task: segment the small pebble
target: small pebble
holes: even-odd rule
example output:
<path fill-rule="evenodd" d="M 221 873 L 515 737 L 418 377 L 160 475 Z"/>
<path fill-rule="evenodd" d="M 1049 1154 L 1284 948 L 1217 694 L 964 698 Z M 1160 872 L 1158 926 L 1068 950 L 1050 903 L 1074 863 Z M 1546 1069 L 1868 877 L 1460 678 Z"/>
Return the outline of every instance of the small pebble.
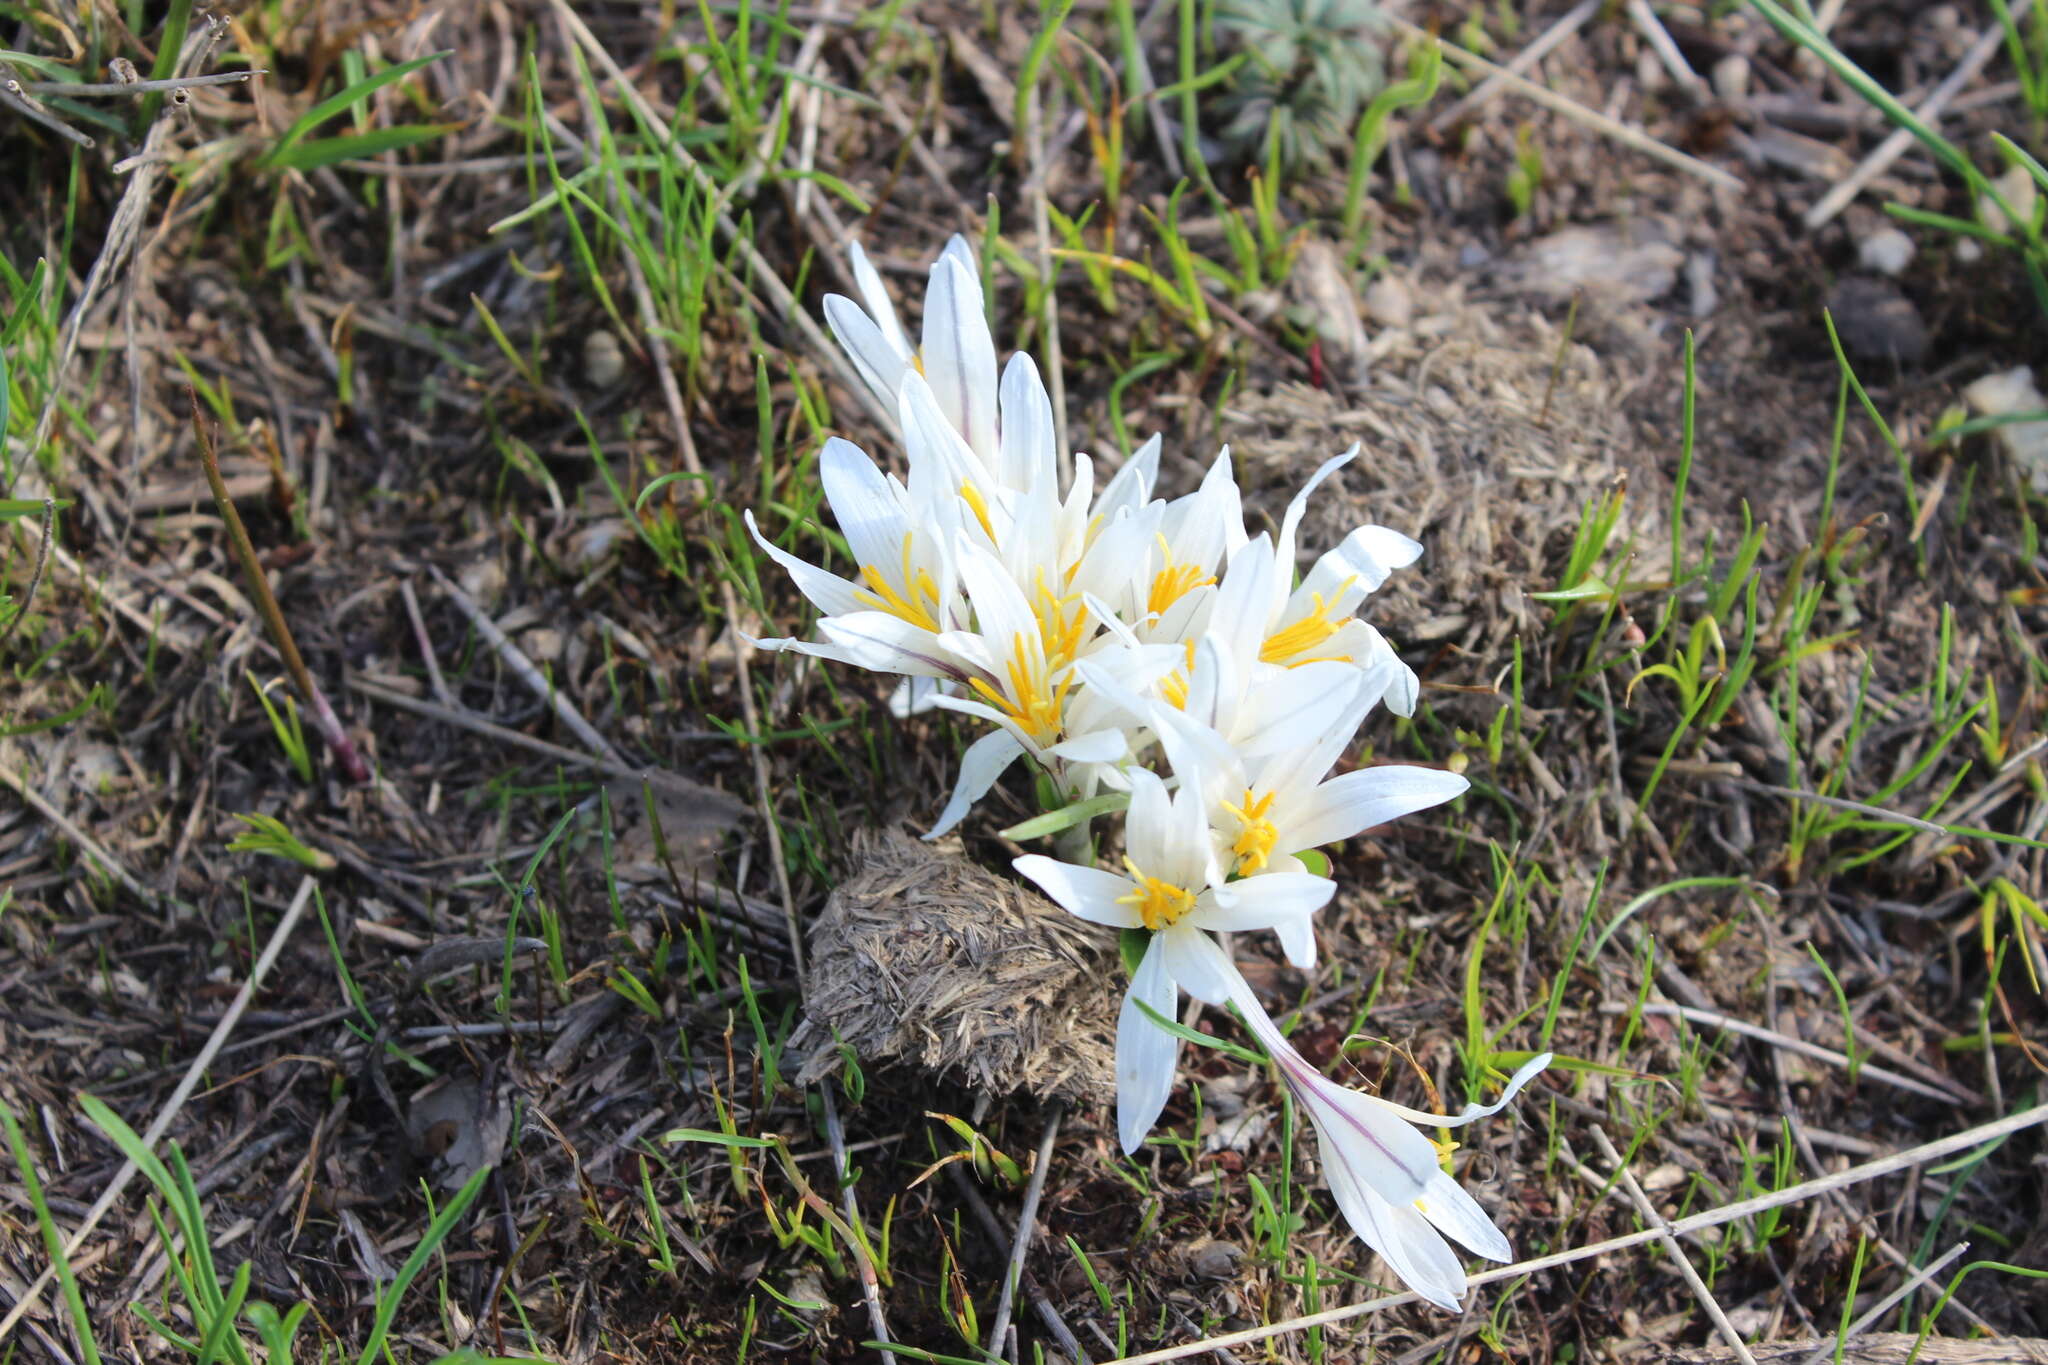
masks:
<path fill-rule="evenodd" d="M 608 388 L 619 381 L 625 371 L 625 358 L 616 337 L 607 330 L 599 330 L 587 335 L 583 345 L 584 378 L 591 387 L 601 389 Z"/>
<path fill-rule="evenodd" d="M 1737 100 L 1746 96 L 1749 90 L 1751 69 L 1747 57 L 1740 53 L 1729 53 L 1718 60 L 1711 70 L 1711 83 L 1718 97 L 1725 100 Z"/>
<path fill-rule="evenodd" d="M 505 569 L 500 561 L 494 558 L 478 560 L 463 568 L 457 576 L 457 583 L 471 599 L 488 609 L 495 604 L 504 591 L 507 579 Z"/>
<path fill-rule="evenodd" d="M 526 632 L 521 640 L 522 647 L 529 657 L 537 663 L 549 663 L 557 661 L 562 657 L 566 643 L 566 636 L 558 629 L 543 627 Z"/>
<path fill-rule="evenodd" d="M 1916 248 L 1912 238 L 1896 227 L 1884 226 L 1864 237 L 1858 244 L 1858 261 L 1863 269 L 1889 277 L 1896 277 L 1902 274 L 1913 258 Z"/>
<path fill-rule="evenodd" d="M 1461 248 L 1458 258 L 1459 267 L 1466 269 L 1473 269 L 1484 264 L 1491 258 L 1491 254 L 1486 247 L 1476 242 L 1470 242 Z"/>
<path fill-rule="evenodd" d="M 1372 282 L 1364 295 L 1364 306 L 1368 318 L 1377 325 L 1392 328 L 1406 327 L 1413 319 L 1414 303 L 1411 291 L 1400 279 L 1389 275 L 1381 275 Z"/>

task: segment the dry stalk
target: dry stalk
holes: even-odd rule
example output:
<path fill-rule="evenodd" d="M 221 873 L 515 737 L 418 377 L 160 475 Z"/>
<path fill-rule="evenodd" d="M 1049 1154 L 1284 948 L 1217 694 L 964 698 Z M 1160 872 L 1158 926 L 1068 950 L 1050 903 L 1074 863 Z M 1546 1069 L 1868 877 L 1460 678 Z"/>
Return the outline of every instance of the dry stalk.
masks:
<path fill-rule="evenodd" d="M 359 784 L 369 782 L 370 772 L 302 658 L 220 472 L 214 435 L 200 408 L 197 392 L 188 388 L 193 425 L 207 480 L 256 606 L 317 729 L 348 781 Z"/>

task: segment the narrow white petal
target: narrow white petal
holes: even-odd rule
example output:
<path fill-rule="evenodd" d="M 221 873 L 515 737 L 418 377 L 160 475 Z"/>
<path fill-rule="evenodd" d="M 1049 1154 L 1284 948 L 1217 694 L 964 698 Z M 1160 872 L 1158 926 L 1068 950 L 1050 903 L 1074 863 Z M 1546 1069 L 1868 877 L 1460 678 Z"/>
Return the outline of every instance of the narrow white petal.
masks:
<path fill-rule="evenodd" d="M 999 388 L 1000 422 L 998 471 L 1006 486 L 1021 491 L 1041 492 L 1048 501 L 1057 504 L 1058 456 L 1051 400 L 1035 364 L 1026 351 L 1013 354 L 1003 371 Z"/>
<path fill-rule="evenodd" d="M 943 256 L 932 272 L 923 323 L 921 355 L 925 374 L 947 418 L 984 462 L 993 466 L 998 454 L 996 397 L 997 369 L 995 348 L 981 304 L 981 294 L 972 269 L 951 256 Z"/>
<path fill-rule="evenodd" d="M 1021 875 L 1036 883 L 1050 898 L 1070 913 L 1090 922 L 1118 928 L 1137 928 L 1142 923 L 1135 907 L 1120 902 L 1134 889 L 1129 879 L 1100 869 L 1064 863 L 1042 855 L 1031 854 L 1013 860 L 1013 867 Z"/>
<path fill-rule="evenodd" d="M 964 752 L 954 792 L 931 830 L 924 836 L 927 840 L 936 839 L 954 828 L 1008 767 L 1023 753 L 1023 746 L 1006 731 L 998 730 L 981 737 Z"/>
<path fill-rule="evenodd" d="M 1335 725 L 1356 693 L 1361 677 L 1359 670 L 1347 662 L 1311 662 L 1290 668 L 1263 668 L 1247 692 L 1246 715 L 1240 717 L 1229 734 L 1247 758 L 1306 746 Z"/>
<path fill-rule="evenodd" d="M 1168 829 L 1173 816 L 1172 802 L 1162 779 L 1150 770 L 1136 769 L 1130 774 L 1132 799 L 1126 816 L 1125 843 L 1130 858 L 1146 875 L 1157 876 L 1170 855 Z"/>
<path fill-rule="evenodd" d="M 1364 830 L 1455 799 L 1469 789 L 1469 781 L 1458 775 L 1435 769 L 1397 765 L 1358 769 L 1324 782 L 1304 798 L 1281 835 L 1285 852 L 1307 849 L 1354 836 Z"/>
<path fill-rule="evenodd" d="M 1167 970 L 1159 936 L 1155 935 L 1132 981 L 1119 1014 L 1116 1057 L 1119 1138 L 1125 1153 L 1135 1153 L 1156 1121 L 1173 1089 L 1180 1044 L 1178 1037 L 1160 1027 L 1136 1007 L 1140 999 L 1160 1016 L 1173 1019 L 1177 1002 L 1176 983 Z"/>
<path fill-rule="evenodd" d="M 1435 1227 L 1474 1253 L 1493 1261 L 1505 1263 L 1513 1259 L 1512 1246 L 1473 1197 L 1449 1175 L 1439 1171 L 1416 1203 L 1417 1210 Z"/>
<path fill-rule="evenodd" d="M 1094 507 L 1094 514 L 1106 518 L 1121 510 L 1134 510 L 1150 500 L 1162 448 L 1161 438 L 1155 434 L 1130 456 L 1103 490 Z"/>
<path fill-rule="evenodd" d="M 1287 920 L 1306 918 L 1327 903 L 1336 890 L 1336 883 L 1326 878 L 1302 874 L 1279 873 L 1243 878 L 1202 897 L 1186 919 L 1200 928 L 1220 932 L 1246 931 L 1269 928 Z"/>
<path fill-rule="evenodd" d="M 1291 581 L 1295 564 L 1295 536 L 1309 497 L 1323 482 L 1357 456 L 1360 446 L 1355 444 L 1344 453 L 1327 461 L 1315 472 L 1291 501 L 1283 517 L 1282 525 L 1276 543 L 1276 556 L 1286 579 Z"/>
<path fill-rule="evenodd" d="M 1355 1234 L 1386 1260 L 1389 1268 L 1403 1284 L 1438 1306 L 1452 1312 L 1459 1312 L 1466 1285 L 1463 1269 L 1446 1243 L 1415 1208 L 1390 1204 L 1329 1154 L 1327 1134 L 1323 1135 L 1323 1162 L 1327 1184 Z"/>
<path fill-rule="evenodd" d="M 895 353 L 907 364 L 914 353 L 899 321 L 889 292 L 858 243 L 849 243 L 848 251 L 851 268 L 865 307 Z"/>
<path fill-rule="evenodd" d="M 907 358 L 900 354 L 886 332 L 851 299 L 835 294 L 825 297 L 824 310 L 829 328 L 868 386 L 889 409 L 894 407 L 897 388 L 909 365 Z"/>
<path fill-rule="evenodd" d="M 895 489 L 868 455 L 851 442 L 835 437 L 827 439 L 819 458 L 819 479 L 837 522 L 859 566 L 875 568 L 884 579 L 903 591 L 909 586 L 901 581 L 906 537 L 912 530 Z"/>
<path fill-rule="evenodd" d="M 1316 941 L 1313 917 L 1302 916 L 1289 920 L 1283 920 L 1272 926 L 1287 959 L 1295 967 L 1305 970 L 1312 968 L 1316 960 Z"/>
<path fill-rule="evenodd" d="M 827 617 L 865 610 L 869 604 L 862 603 L 855 585 L 777 547 L 760 532 L 750 508 L 744 514 L 745 524 L 756 543 L 770 559 L 789 573 L 801 592 Z"/>
<path fill-rule="evenodd" d="M 881 672 L 961 679 L 966 670 L 938 646 L 935 636 L 885 612 L 869 610 L 819 619 L 819 630 L 860 666 Z"/>
<path fill-rule="evenodd" d="M 1530 1080 L 1547 1068 L 1554 1056 L 1546 1052 L 1529 1060 L 1513 1074 L 1500 1096 L 1490 1105 L 1469 1104 L 1456 1115 L 1435 1115 L 1374 1098 L 1374 1104 L 1413 1123 L 1436 1127 L 1458 1127 L 1497 1113 L 1514 1099 Z"/>

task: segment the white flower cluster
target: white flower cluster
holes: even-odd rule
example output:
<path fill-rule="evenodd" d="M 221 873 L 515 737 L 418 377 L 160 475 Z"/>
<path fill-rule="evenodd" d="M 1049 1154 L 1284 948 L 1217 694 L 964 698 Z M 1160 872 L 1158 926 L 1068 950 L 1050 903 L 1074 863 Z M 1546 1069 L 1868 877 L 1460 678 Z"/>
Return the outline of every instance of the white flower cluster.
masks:
<path fill-rule="evenodd" d="M 898 414 L 907 475 L 886 474 L 853 443 L 829 439 L 819 460 L 823 488 L 855 564 L 846 578 L 792 556 L 747 526 L 819 611 L 818 639 L 758 642 L 907 678 L 896 705 L 964 712 L 994 727 L 966 750 L 953 794 L 928 838 L 950 830 L 1018 757 L 1029 755 L 1070 802 L 1114 791 L 1129 793 L 1118 871 L 1029 855 L 1014 865 L 1068 911 L 1096 923 L 1151 933 L 1120 1015 L 1117 1043 L 1118 1129 L 1125 1151 L 1137 1150 L 1172 1091 L 1181 1040 L 1156 1022 L 1175 1016 L 1180 988 L 1213 1005 L 1234 1005 L 1271 1054 L 1320 1134 L 1328 1184 L 1352 1227 L 1413 1289 L 1447 1309 L 1459 1306 L 1465 1274 L 1440 1232 L 1485 1258 L 1509 1260 L 1508 1242 L 1441 1166 L 1437 1146 L 1410 1124 L 1450 1126 L 1496 1111 L 1500 1104 L 1450 1117 L 1406 1110 L 1332 1083 L 1297 1054 L 1266 1014 L 1212 933 L 1272 929 L 1295 966 L 1314 965 L 1313 915 L 1336 890 L 1299 855 L 1463 793 L 1465 779 L 1433 768 L 1378 766 L 1327 776 L 1374 705 L 1411 714 L 1416 678 L 1357 611 L 1365 598 L 1422 549 L 1386 527 L 1360 526 L 1314 563 L 1296 587 L 1296 535 L 1310 493 L 1358 451 L 1325 462 L 1289 504 L 1276 535 L 1248 536 L 1227 448 L 1194 492 L 1170 501 L 1153 497 L 1161 448 L 1156 436 L 1128 457 L 1098 493 L 1090 457 L 1075 453 L 1064 495 L 1050 399 L 1030 356 L 1016 353 L 1000 371 L 972 250 L 956 236 L 931 271 L 919 344 L 913 347 L 876 272 L 856 246 L 851 261 L 863 301 L 828 296 L 825 316 L 866 383 Z M 1543 1056 L 1515 1074 L 1501 1104 L 1549 1061 Z"/>

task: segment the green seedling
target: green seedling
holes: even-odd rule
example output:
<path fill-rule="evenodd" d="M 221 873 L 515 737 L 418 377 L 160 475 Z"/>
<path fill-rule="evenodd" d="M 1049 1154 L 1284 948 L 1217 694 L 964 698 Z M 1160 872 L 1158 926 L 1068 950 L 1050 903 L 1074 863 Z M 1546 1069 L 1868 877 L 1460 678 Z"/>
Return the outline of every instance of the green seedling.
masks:
<path fill-rule="evenodd" d="M 266 686 L 245 669 L 244 676 L 262 706 L 279 746 L 302 783 L 311 785 L 314 779 L 311 751 L 301 724 L 295 700 L 288 691 L 282 716 L 271 700 Z"/>
<path fill-rule="evenodd" d="M 234 818 L 249 827 L 248 831 L 235 837 L 227 845 L 230 852 L 252 852 L 287 860 L 316 873 L 332 871 L 338 864 L 333 855 L 306 845 L 279 820 L 271 816 L 253 812 L 236 814 Z"/>

